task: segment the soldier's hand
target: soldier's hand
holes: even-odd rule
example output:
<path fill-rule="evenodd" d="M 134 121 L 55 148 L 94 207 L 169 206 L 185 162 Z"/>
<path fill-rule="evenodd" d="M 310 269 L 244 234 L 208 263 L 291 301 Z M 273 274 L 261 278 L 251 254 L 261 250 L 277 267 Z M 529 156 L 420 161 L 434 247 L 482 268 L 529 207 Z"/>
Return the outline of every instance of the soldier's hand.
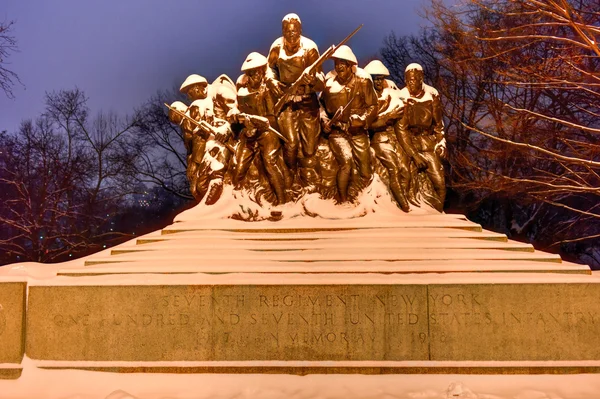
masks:
<path fill-rule="evenodd" d="M 347 131 L 350 125 L 348 122 L 337 121 L 333 123 L 333 126 L 342 131 Z"/>
<path fill-rule="evenodd" d="M 251 138 L 257 135 L 258 129 L 254 128 L 248 128 L 248 127 L 244 129 L 244 133 L 246 137 Z"/>
<path fill-rule="evenodd" d="M 299 78 L 299 83 L 302 85 L 308 85 L 313 82 L 314 77 L 315 76 L 313 76 L 305 71 L 306 72 L 303 72 Z"/>
<path fill-rule="evenodd" d="M 351 115 L 349 119 L 349 125 L 352 127 L 361 127 L 365 126 L 366 122 L 366 118 L 364 116 L 356 115 Z"/>
<path fill-rule="evenodd" d="M 322 124 L 323 131 L 327 134 L 329 134 L 331 131 L 331 121 L 329 120 L 324 120 Z"/>
<path fill-rule="evenodd" d="M 442 138 L 435 146 L 435 150 L 436 154 L 443 158 L 447 157 L 446 156 L 446 142 L 445 138 Z"/>
<path fill-rule="evenodd" d="M 181 126 L 184 130 L 193 131 L 195 127 L 197 129 L 190 121 L 188 121 L 190 120 L 184 119 Z"/>
<path fill-rule="evenodd" d="M 400 118 L 402 116 L 403 112 L 403 107 L 395 107 L 390 113 L 390 117 L 396 119 Z"/>
<path fill-rule="evenodd" d="M 417 153 L 415 153 L 413 157 L 413 160 L 418 170 L 423 170 L 427 169 L 427 163 L 423 156 L 421 154 Z"/>
<path fill-rule="evenodd" d="M 274 79 L 270 79 L 268 80 L 269 84 L 269 88 L 276 97 L 280 97 L 284 95 L 283 85 L 281 83 Z"/>
<path fill-rule="evenodd" d="M 229 129 L 218 129 L 215 133 L 215 140 L 219 142 L 220 143 L 225 144 L 227 141 L 230 135 L 230 133 Z"/>
<path fill-rule="evenodd" d="M 229 123 L 239 123 L 238 116 L 240 113 L 239 109 L 235 108 L 233 108 L 229 110 L 227 114 L 226 119 Z"/>
<path fill-rule="evenodd" d="M 259 118 L 261 119 L 257 118 L 250 121 L 250 125 L 257 128 L 261 130 L 267 130 L 270 126 L 269 121 L 265 118 L 266 119 Z"/>

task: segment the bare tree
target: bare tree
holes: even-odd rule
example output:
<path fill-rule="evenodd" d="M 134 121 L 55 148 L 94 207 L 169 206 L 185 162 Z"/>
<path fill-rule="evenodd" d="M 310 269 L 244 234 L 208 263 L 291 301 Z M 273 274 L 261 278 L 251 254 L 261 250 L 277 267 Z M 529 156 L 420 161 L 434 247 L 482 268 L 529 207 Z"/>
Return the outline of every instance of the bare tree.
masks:
<path fill-rule="evenodd" d="M 0 211 L 0 224 L 7 227 L 0 234 L 0 250 L 6 258 L 1 261 L 30 260 L 44 262 L 63 260 L 81 253 L 96 249 L 124 235 L 111 227 L 112 218 L 118 211 L 123 200 L 131 191 L 132 184 L 123 173 L 127 165 L 123 160 L 136 154 L 125 153 L 135 120 L 121 120 L 114 115 L 101 113 L 93 119 L 88 117 L 87 98 L 79 89 L 46 94 L 46 112 L 34 121 L 24 121 L 15 135 L 0 134 L 0 188 L 4 206 Z"/>
<path fill-rule="evenodd" d="M 14 25 L 14 21 L 0 23 L 0 87 L 9 98 L 14 98 L 12 89 L 15 83 L 16 82 L 20 82 L 18 75 L 14 72 L 7 68 L 8 63 L 7 60 L 10 55 L 17 50 L 17 42 L 15 38 L 11 33 L 12 27 Z"/>
<path fill-rule="evenodd" d="M 136 176 L 141 183 L 152 186 L 156 185 L 182 200 L 193 200 L 186 175 L 186 151 L 183 144 L 181 129 L 170 122 L 168 118 L 167 109 L 163 103 L 170 103 L 175 100 L 183 100 L 181 93 L 174 89 L 170 91 L 160 91 L 140 108 L 137 112 L 138 118 L 136 126 L 136 139 L 132 144 L 131 151 L 138 155 L 130 165 L 130 172 L 132 176 Z"/>
<path fill-rule="evenodd" d="M 595 244 L 600 236 L 600 91 L 600 53 L 598 47 L 600 36 L 600 4 L 596 2 L 557 0 L 470 0 L 458 5 L 447 6 L 443 1 L 433 0 L 425 14 L 433 24 L 428 33 L 416 38 L 388 38 L 382 53 L 383 58 L 422 61 L 442 96 L 448 119 L 447 130 L 451 188 L 462 195 L 462 203 L 476 209 L 479 219 L 504 229 L 514 236 L 524 236 L 546 249 L 587 252 L 580 260 L 599 265 Z"/>
<path fill-rule="evenodd" d="M 598 48 L 600 11 L 600 4 L 587 1 L 558 1 L 514 0 L 492 1 L 471 0 L 463 8 L 449 7 L 435 0 L 430 15 L 441 35 L 440 50 L 447 55 L 439 60 L 444 68 L 461 75 L 466 72 L 471 83 L 467 102 L 452 110 L 450 117 L 462 126 L 455 138 L 479 150 L 454 153 L 454 187 L 478 193 L 480 199 L 490 195 L 510 197 L 522 212 L 520 217 L 513 213 L 508 214 L 513 231 L 524 232 L 530 227 L 547 246 L 600 239 L 600 148 L 599 144 L 600 130 L 600 52 Z M 540 221 L 549 226 L 542 235 Z"/>

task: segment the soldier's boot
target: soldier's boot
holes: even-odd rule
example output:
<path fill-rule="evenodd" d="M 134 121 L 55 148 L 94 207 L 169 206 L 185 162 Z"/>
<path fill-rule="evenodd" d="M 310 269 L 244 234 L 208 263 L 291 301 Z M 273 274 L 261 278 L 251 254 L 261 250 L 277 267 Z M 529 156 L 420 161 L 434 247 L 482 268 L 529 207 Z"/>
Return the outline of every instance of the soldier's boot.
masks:
<path fill-rule="evenodd" d="M 270 185 L 277 198 L 277 204 L 274 205 L 279 205 L 287 202 L 286 190 L 284 178 L 284 174 L 282 170 L 277 163 L 270 159 L 269 162 L 265 162 L 264 167 L 265 172 Z"/>
<path fill-rule="evenodd" d="M 320 183 L 318 172 L 317 174 L 318 161 L 315 155 L 311 157 L 300 158 L 301 167 L 300 171 L 301 175 L 302 184 L 308 193 L 316 192 Z"/>
<path fill-rule="evenodd" d="M 348 202 L 348 189 L 350 177 L 350 172 L 345 172 L 342 167 L 338 172 L 337 181 L 338 189 L 340 196 L 340 202 Z"/>
<path fill-rule="evenodd" d="M 390 179 L 390 188 L 396 201 L 400 207 L 404 212 L 410 212 L 410 206 L 407 199 L 403 189 L 399 183 L 397 179 Z"/>
<path fill-rule="evenodd" d="M 206 199 L 206 205 L 212 205 L 216 203 L 220 198 L 222 194 L 223 190 L 223 179 L 218 178 L 213 180 L 209 183 L 209 187 Z"/>

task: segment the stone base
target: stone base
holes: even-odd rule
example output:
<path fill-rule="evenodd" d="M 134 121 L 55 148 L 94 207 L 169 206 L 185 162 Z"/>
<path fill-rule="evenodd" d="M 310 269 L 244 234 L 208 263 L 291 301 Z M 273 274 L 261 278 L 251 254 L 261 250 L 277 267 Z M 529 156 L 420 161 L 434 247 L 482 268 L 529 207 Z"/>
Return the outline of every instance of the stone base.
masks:
<path fill-rule="evenodd" d="M 19 365 L 10 365 L 8 366 L 3 366 L 5 367 L 0 366 L 0 380 L 8 380 L 17 379 L 21 377 L 22 371 L 22 367 Z"/>
<path fill-rule="evenodd" d="M 26 292 L 27 282 L 13 278 L 3 278 L 0 281 L 0 374 L 14 375 L 14 364 L 20 364 L 24 353 L 25 321 L 25 314 Z M 6 368 L 1 368 L 2 364 L 7 364 Z"/>
<path fill-rule="evenodd" d="M 56 266 L 54 277 L 29 278 L 29 285 L 2 277 L 0 290 L 0 334 L 0 363 L 10 364 L 5 374 L 16 376 L 24 351 L 37 367 L 53 369 L 80 369 L 124 372 L 339 374 L 449 373 L 600 373 L 600 277 L 585 266 L 562 261 L 558 256 L 535 251 L 530 245 L 516 243 L 456 215 L 410 215 L 400 218 L 380 218 L 341 220 L 292 219 L 279 222 L 245 222 L 230 220 L 184 221 L 98 254 Z M 28 302 L 25 328 L 25 297 Z M 23 266 L 14 272 L 30 270 Z"/>
<path fill-rule="evenodd" d="M 277 367 L 287 367 L 288 362 L 311 362 L 310 368 L 335 367 L 338 362 L 376 362 L 370 366 L 360 363 L 365 372 L 388 369 L 379 362 L 427 362 L 411 369 L 445 367 L 438 362 L 460 362 L 448 368 L 484 369 L 468 362 L 511 362 L 513 370 L 548 367 L 544 362 L 562 362 L 556 370 L 577 370 L 598 365 L 582 363 L 600 361 L 600 281 L 592 276 L 534 275 L 520 276 L 483 274 L 466 280 L 462 275 L 445 275 L 443 279 L 416 275 L 394 276 L 319 276 L 293 275 L 286 278 L 260 275 L 184 276 L 147 276 L 143 285 L 130 276 L 119 276 L 119 285 L 97 284 L 97 277 L 80 277 L 75 287 L 67 277 L 59 278 L 50 285 L 30 286 L 26 353 L 32 359 L 45 361 L 84 362 L 211 362 L 211 367 L 240 367 L 229 362 L 284 362 Z M 523 366 L 514 362 L 539 362 Z M 339 370 L 352 371 L 352 367 L 341 366 Z M 403 369 L 396 364 L 388 370 Z M 196 369 L 213 370 L 204 365 Z"/>

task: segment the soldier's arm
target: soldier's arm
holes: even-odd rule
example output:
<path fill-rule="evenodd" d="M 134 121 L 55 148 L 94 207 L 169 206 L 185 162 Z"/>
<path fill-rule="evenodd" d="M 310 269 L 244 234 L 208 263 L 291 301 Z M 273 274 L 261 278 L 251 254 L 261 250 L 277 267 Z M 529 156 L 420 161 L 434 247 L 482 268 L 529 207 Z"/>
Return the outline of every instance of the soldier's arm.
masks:
<path fill-rule="evenodd" d="M 270 126 L 276 129 L 278 129 L 277 120 L 275 113 L 275 100 L 272 94 L 273 93 L 269 91 L 265 92 L 265 103 L 266 113 L 265 117 L 268 119 Z"/>
<path fill-rule="evenodd" d="M 275 41 L 271 47 L 268 57 L 268 66 L 266 78 L 268 88 L 275 96 L 280 97 L 284 94 L 282 86 L 280 82 L 279 72 L 278 68 L 277 63 L 279 56 L 280 49 L 280 45 L 278 41 Z"/>
<path fill-rule="evenodd" d="M 310 84 L 313 91 L 318 92 L 322 91 L 324 88 L 325 77 L 322 70 L 322 66 L 318 66 L 314 72 L 313 78 Z M 306 60 L 306 66 L 308 67 L 312 65 L 319 57 L 319 53 L 317 48 L 313 47 L 307 51 Z"/>
<path fill-rule="evenodd" d="M 432 115 L 434 120 L 433 129 L 436 135 L 444 136 L 444 130 L 443 113 L 441 101 L 439 94 L 436 92 L 432 93 L 433 101 L 432 105 L 433 109 Z"/>
<path fill-rule="evenodd" d="M 384 111 L 388 111 L 391 101 L 391 97 L 388 93 L 385 97 L 384 101 L 378 108 L 378 113 L 377 117 L 370 127 L 375 129 L 380 128 L 386 126 L 389 119 L 389 115 Z"/>
<path fill-rule="evenodd" d="M 405 112 L 402 118 L 397 121 L 394 126 L 394 130 L 398 141 L 403 149 L 414 162 L 418 169 L 423 169 L 427 167 L 427 163 L 426 162 L 418 151 L 417 151 L 412 143 L 409 128 L 407 113 Z"/>
<path fill-rule="evenodd" d="M 320 119 L 321 123 L 324 133 L 326 133 L 327 134 L 331 132 L 331 121 L 326 109 L 325 101 L 324 96 L 324 92 L 323 91 L 319 97 L 320 109 L 319 108 L 320 115 Z"/>
<path fill-rule="evenodd" d="M 267 59 L 268 59 L 268 66 L 270 69 L 272 73 L 271 77 L 279 81 L 279 73 L 277 65 L 278 57 L 279 59 L 280 46 L 277 41 L 275 42 L 274 42 L 270 49 Z"/>
<path fill-rule="evenodd" d="M 445 159 L 446 153 L 446 141 L 444 132 L 443 111 L 441 101 L 439 94 L 435 91 L 432 96 L 433 96 L 433 118 L 434 122 L 433 129 L 434 130 L 437 142 L 435 145 L 434 149 L 437 154 Z"/>
<path fill-rule="evenodd" d="M 232 132 L 231 125 L 227 121 L 215 118 L 214 123 L 213 121 L 215 139 L 221 143 L 226 143 L 228 139 L 232 136 Z"/>
<path fill-rule="evenodd" d="M 359 85 L 358 90 L 360 90 L 363 98 L 364 98 L 364 107 L 362 111 L 351 116 L 350 119 L 351 126 L 369 128 L 371 124 L 377 117 L 378 106 L 377 95 L 374 89 L 372 80 L 368 78 L 363 78 Z"/>

